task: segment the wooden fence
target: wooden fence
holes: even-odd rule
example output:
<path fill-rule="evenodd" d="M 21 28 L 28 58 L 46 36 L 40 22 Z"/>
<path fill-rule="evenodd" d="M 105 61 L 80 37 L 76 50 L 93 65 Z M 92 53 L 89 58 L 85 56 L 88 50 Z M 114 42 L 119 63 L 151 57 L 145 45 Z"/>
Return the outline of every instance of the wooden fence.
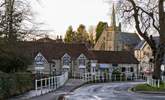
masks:
<path fill-rule="evenodd" d="M 142 79 L 146 80 L 146 77 L 144 76 L 138 76 L 138 77 L 133 75 L 125 76 L 125 74 L 114 74 L 106 73 L 97 72 L 93 73 L 74 73 L 73 79 L 74 78 L 76 78 L 85 80 L 87 82 L 99 82 L 114 81 L 129 81 L 138 79 Z"/>
<path fill-rule="evenodd" d="M 58 76 L 52 76 L 47 78 L 43 78 L 41 79 L 35 80 L 35 89 L 36 91 L 39 90 L 41 91 L 41 94 L 48 92 L 54 91 L 55 90 L 60 87 L 64 85 L 64 84 L 68 79 L 68 72 L 64 72 L 62 75 Z M 48 90 L 46 92 L 42 92 L 45 90 Z"/>

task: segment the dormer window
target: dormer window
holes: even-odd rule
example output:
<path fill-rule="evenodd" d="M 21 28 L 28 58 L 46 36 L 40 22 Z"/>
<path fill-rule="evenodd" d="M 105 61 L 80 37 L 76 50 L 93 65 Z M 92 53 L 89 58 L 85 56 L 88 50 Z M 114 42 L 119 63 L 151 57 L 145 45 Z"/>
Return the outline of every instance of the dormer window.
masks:
<path fill-rule="evenodd" d="M 80 55 L 78 59 L 79 65 L 86 65 L 86 58 L 83 54 L 81 55 Z"/>
<path fill-rule="evenodd" d="M 35 63 L 38 65 L 43 65 L 46 61 L 46 60 L 42 54 L 40 53 L 39 52 L 35 58 Z"/>
<path fill-rule="evenodd" d="M 70 57 L 64 57 L 63 60 L 63 65 L 68 65 L 69 66 L 70 59 L 68 58 Z"/>
<path fill-rule="evenodd" d="M 70 56 L 67 54 L 65 54 L 62 59 L 63 59 L 63 65 L 69 66 L 70 62 Z"/>
<path fill-rule="evenodd" d="M 85 60 L 86 59 L 83 58 L 79 59 L 79 65 L 85 65 Z"/>

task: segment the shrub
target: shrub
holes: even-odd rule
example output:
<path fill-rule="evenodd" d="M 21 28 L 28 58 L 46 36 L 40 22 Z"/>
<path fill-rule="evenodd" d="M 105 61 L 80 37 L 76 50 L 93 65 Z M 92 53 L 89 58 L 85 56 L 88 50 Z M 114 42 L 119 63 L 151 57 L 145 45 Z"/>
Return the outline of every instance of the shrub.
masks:
<path fill-rule="evenodd" d="M 2 73 L 1 71 L 0 76 L 0 100 L 3 99 L 7 98 L 11 96 L 18 95 L 32 89 L 33 87 L 32 79 L 32 75 L 29 73 L 16 73 L 10 74 Z"/>

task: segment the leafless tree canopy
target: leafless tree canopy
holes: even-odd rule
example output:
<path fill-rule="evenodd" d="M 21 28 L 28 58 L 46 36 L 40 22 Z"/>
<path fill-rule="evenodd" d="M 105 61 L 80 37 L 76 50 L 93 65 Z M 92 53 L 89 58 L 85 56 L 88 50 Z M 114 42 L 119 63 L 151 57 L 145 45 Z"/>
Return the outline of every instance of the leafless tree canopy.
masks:
<path fill-rule="evenodd" d="M 165 47 L 165 28 L 164 30 L 165 22 L 165 15 L 163 5 L 164 0 L 120 0 L 118 3 L 118 11 L 119 11 L 121 16 L 124 20 L 124 22 L 129 23 L 130 23 L 133 25 L 135 25 L 135 27 L 138 33 L 150 46 L 153 52 L 154 60 L 154 66 L 155 64 L 154 72 L 155 78 L 160 78 L 160 66 L 163 60 Z M 153 39 L 151 34 L 152 32 L 156 32 L 153 34 L 157 34 L 161 37 L 160 38 L 159 44 L 156 45 L 154 40 Z"/>

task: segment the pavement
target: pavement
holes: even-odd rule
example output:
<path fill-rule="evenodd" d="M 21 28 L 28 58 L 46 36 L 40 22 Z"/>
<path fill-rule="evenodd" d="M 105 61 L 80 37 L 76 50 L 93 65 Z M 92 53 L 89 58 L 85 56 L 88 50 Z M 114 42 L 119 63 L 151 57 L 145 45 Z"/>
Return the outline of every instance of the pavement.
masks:
<path fill-rule="evenodd" d="M 46 92 L 49 90 L 45 89 L 42 91 L 43 93 L 43 95 L 39 96 L 36 95 L 41 93 L 42 92 L 40 91 L 35 92 L 37 91 L 35 90 L 33 90 L 27 93 L 26 93 L 23 95 L 9 99 L 10 100 L 58 100 L 59 96 L 63 94 L 66 94 L 78 87 L 84 84 L 86 82 L 80 79 L 70 79 L 64 84 L 65 85 L 52 92 L 48 93 Z M 47 94 L 44 94 L 45 93 Z"/>

